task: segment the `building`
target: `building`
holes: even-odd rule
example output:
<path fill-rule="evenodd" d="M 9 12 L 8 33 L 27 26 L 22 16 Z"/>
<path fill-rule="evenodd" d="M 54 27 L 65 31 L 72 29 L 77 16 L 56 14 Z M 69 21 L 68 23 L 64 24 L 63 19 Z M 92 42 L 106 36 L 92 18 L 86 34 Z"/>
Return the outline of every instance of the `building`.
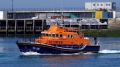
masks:
<path fill-rule="evenodd" d="M 56 19 L 58 20 L 61 19 L 61 15 L 63 17 L 62 21 L 64 21 L 65 26 L 68 27 L 70 26 L 75 27 L 81 27 L 81 29 L 120 29 L 120 25 L 119 20 L 115 19 L 117 18 L 115 17 L 120 18 L 120 11 L 116 10 L 116 3 L 114 2 L 86 2 L 85 5 L 85 9 L 87 9 L 88 10 L 74 9 L 65 9 L 61 11 L 60 9 L 54 9 L 56 10 L 50 9 L 30 9 L 20 10 L 16 9 L 12 10 L 0 10 L 0 34 L 40 34 L 40 31 L 48 29 L 51 24 L 54 24 L 54 20 L 56 24 L 56 22 L 55 18 Z M 105 9 L 107 10 L 93 10 L 96 9 L 101 9 L 99 8 Z M 57 22 L 61 22 L 59 21 L 57 21 Z M 113 10 L 108 10 L 111 9 Z M 112 23 L 115 22 L 117 23 Z"/>
<path fill-rule="evenodd" d="M 85 2 L 85 9 L 88 10 L 101 9 L 105 9 L 116 10 L 116 2 Z"/>

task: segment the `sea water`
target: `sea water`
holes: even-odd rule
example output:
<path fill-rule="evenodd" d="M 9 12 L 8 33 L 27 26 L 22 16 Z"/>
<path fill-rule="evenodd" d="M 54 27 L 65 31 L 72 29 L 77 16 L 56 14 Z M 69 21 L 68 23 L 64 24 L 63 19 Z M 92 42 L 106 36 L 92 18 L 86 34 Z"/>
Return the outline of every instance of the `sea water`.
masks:
<path fill-rule="evenodd" d="M 98 39 L 98 45 L 102 46 L 100 48 L 100 49 L 99 53 L 83 53 L 67 54 L 61 54 L 57 55 L 53 54 L 40 54 L 36 52 L 28 52 L 24 53 L 20 52 L 16 44 L 15 43 L 18 39 L 18 41 L 23 39 L 21 38 L 23 37 L 0 37 L 0 67 L 120 67 L 120 37 L 100 37 L 96 38 Z M 91 38 L 90 36 L 91 44 L 94 45 L 94 41 L 92 36 Z"/>

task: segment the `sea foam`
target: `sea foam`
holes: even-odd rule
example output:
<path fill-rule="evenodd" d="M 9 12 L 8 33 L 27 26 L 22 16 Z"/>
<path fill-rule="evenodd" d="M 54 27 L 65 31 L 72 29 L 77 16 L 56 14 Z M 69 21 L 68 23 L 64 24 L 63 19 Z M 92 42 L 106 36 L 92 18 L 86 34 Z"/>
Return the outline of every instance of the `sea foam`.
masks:
<path fill-rule="evenodd" d="M 99 51 L 99 53 L 120 53 L 120 50 L 110 50 L 107 49 Z"/>

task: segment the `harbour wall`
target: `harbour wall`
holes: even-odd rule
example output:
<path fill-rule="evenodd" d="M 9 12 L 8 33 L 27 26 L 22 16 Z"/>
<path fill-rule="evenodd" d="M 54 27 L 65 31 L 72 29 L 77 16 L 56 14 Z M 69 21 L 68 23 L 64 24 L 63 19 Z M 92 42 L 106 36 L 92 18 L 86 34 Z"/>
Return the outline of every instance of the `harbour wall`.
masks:
<path fill-rule="evenodd" d="M 22 34 L 26 35 L 24 34 L 40 34 L 41 31 L 48 29 L 50 25 L 47 25 L 46 23 L 46 19 L 4 19 L 0 20 L 0 35 L 7 35 L 12 34 L 17 35 Z M 120 18 L 109 18 L 107 24 L 108 25 L 82 25 L 80 28 L 84 30 L 89 30 L 87 29 L 94 30 L 120 30 Z M 78 25 L 72 25 L 76 27 Z M 79 19 L 81 19 L 80 17 Z"/>
<path fill-rule="evenodd" d="M 109 17 L 108 22 L 108 30 L 120 30 L 120 18 L 112 18 L 110 19 Z"/>

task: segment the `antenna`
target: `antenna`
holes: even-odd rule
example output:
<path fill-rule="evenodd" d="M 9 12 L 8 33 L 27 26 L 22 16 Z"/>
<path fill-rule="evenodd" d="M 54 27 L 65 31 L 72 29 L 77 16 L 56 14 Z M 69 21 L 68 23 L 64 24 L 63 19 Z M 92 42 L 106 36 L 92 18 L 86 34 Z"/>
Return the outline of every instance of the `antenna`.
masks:
<path fill-rule="evenodd" d="M 63 18 L 64 20 L 63 16 L 62 5 L 62 0 L 61 2 L 61 18 L 63 26 L 64 26 L 64 21 Z"/>
<path fill-rule="evenodd" d="M 95 2 L 95 11 L 97 8 L 96 9 L 97 6 L 97 0 Z"/>
<path fill-rule="evenodd" d="M 60 8 L 61 12 L 61 14 L 62 16 L 63 15 L 62 8 L 62 0 L 61 3 L 61 10 Z M 63 17 L 61 16 L 61 20 Z"/>
<path fill-rule="evenodd" d="M 55 16 L 54 9 L 53 5 L 52 3 L 52 7 L 53 13 L 54 15 L 52 16 Z M 58 25 L 58 21 L 54 20 L 56 21 L 52 23 L 55 23 L 55 25 Z M 52 17 L 52 19 L 53 19 L 53 18 Z"/>
<path fill-rule="evenodd" d="M 54 15 L 54 8 L 52 3 L 52 7 L 53 13 Z"/>
<path fill-rule="evenodd" d="M 13 0 L 12 1 L 12 12 L 13 10 Z"/>

